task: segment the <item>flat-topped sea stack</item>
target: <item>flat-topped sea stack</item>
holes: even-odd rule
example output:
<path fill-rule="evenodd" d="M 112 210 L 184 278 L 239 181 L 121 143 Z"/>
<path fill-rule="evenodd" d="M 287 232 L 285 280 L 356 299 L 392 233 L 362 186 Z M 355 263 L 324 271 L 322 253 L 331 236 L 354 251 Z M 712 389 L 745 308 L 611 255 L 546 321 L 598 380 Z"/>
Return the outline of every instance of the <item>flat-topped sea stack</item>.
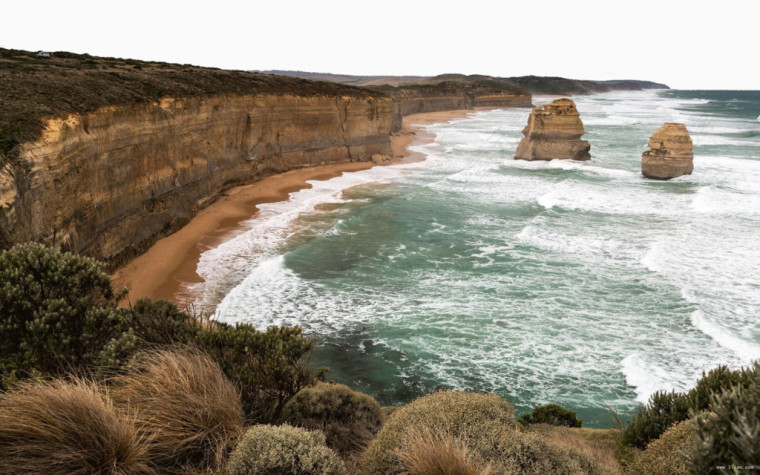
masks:
<path fill-rule="evenodd" d="M 642 174 L 649 178 L 665 180 L 685 175 L 691 174 L 693 170 L 693 162 L 692 141 L 685 125 L 678 123 L 666 123 L 653 133 L 648 143 L 650 149 L 642 154 Z"/>
<path fill-rule="evenodd" d="M 523 131 L 524 136 L 517 149 L 514 159 L 533 160 L 540 160 L 563 159 L 586 160 L 590 159 L 590 143 L 579 138 L 584 134 L 584 128 L 575 104 L 572 100 L 565 98 L 555 100 L 548 104 L 536 107 L 532 109 L 527 125 Z"/>

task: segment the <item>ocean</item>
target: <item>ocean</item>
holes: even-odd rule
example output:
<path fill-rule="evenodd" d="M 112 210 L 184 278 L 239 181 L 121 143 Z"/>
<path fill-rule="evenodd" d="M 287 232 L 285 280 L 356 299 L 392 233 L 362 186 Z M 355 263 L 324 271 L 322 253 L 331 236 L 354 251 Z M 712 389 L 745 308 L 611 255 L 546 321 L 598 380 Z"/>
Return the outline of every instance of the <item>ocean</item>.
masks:
<path fill-rule="evenodd" d="M 760 358 L 760 91 L 666 91 L 615 92 L 575 98 L 591 147 L 591 161 L 528 162 L 512 160 L 530 110 L 509 109 L 474 112 L 460 120 L 429 126 L 436 140 L 414 148 L 428 157 L 425 161 L 349 173 L 291 194 L 288 202 L 259 205 L 260 213 L 222 244 L 203 253 L 197 271 L 206 281 L 191 288 L 205 308 L 216 308 L 216 318 L 226 322 L 250 322 L 262 329 L 269 325 L 299 325 L 320 343 L 311 365 L 330 367 L 329 378 L 370 394 L 386 405 L 399 405 L 439 388 L 494 392 L 511 401 L 519 414 L 541 404 L 556 403 L 574 410 L 588 427 L 610 427 L 608 406 L 628 418 L 656 390 L 688 390 L 704 371 L 723 363 L 735 369 Z M 669 181 L 650 181 L 640 175 L 640 158 L 652 133 L 665 122 L 684 122 L 694 142 L 694 174 Z M 551 100 L 534 98 L 535 105 Z"/>

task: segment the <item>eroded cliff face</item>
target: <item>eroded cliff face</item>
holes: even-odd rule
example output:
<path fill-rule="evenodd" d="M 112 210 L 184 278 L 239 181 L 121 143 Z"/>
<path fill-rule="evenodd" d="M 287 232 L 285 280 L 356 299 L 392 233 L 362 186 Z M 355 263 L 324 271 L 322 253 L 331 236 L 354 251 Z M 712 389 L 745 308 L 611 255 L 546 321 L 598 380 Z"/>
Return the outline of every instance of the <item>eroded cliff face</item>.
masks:
<path fill-rule="evenodd" d="M 116 264 L 188 221 L 198 211 L 230 187 L 300 167 L 339 162 L 371 160 L 373 155 L 391 155 L 389 136 L 393 110 L 392 100 L 384 97 L 299 97 L 287 95 L 241 95 L 164 99 L 157 103 L 104 107 L 92 113 L 48 120 L 41 139 L 22 145 L 16 165 L 0 170 L 0 228 L 11 243 L 35 240 L 88 255 Z"/>
<path fill-rule="evenodd" d="M 456 94 L 450 94 L 420 93 L 412 89 L 393 95 L 394 99 L 394 115 L 392 127 L 393 132 L 399 131 L 402 126 L 402 118 L 408 115 L 422 113 L 444 111 L 473 109 L 479 107 L 506 108 L 517 107 L 532 107 L 532 97 L 529 93 L 477 94 L 464 92 Z"/>

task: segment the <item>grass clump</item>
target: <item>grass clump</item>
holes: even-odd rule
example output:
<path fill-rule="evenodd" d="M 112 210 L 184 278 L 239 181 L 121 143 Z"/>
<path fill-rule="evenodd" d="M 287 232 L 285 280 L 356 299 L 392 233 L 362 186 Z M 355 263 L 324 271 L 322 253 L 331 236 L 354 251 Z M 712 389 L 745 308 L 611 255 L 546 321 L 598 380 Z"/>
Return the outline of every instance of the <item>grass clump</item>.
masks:
<path fill-rule="evenodd" d="M 403 440 L 409 440 L 411 431 L 428 430 L 433 433 L 447 433 L 464 442 L 473 459 L 483 467 L 489 464 L 496 473 L 604 473 L 604 469 L 600 467 L 586 454 L 576 449 L 555 444 L 539 435 L 520 431 L 514 419 L 514 406 L 494 394 L 442 391 L 418 399 L 394 412 L 362 456 L 359 464 L 360 472 L 368 474 L 382 473 L 386 474 L 403 473 L 404 469 L 398 454 Z"/>
<path fill-rule="evenodd" d="M 574 448 L 588 454 L 596 464 L 604 468 L 610 473 L 619 473 L 621 468 L 617 456 L 619 441 L 619 431 L 615 429 L 597 429 L 575 428 L 545 424 L 533 424 L 527 431 L 539 434 L 552 443 Z"/>
<path fill-rule="evenodd" d="M 320 383 L 315 386 L 303 389 L 287 404 L 283 412 L 283 420 L 291 425 L 303 427 L 312 430 L 321 430 L 325 435 L 328 446 L 344 456 L 363 450 L 379 430 L 384 419 L 381 407 L 371 396 L 354 391 L 343 385 L 332 383 Z"/>
<path fill-rule="evenodd" d="M 523 414 L 519 420 L 522 424 L 528 426 L 534 424 L 547 424 L 568 427 L 582 427 L 582 421 L 576 417 L 576 412 L 568 410 L 557 404 L 549 404 L 544 406 L 538 406 L 534 408 L 531 414 Z"/>
<path fill-rule="evenodd" d="M 249 428 L 231 455 L 225 471 L 230 475 L 277 475 L 281 474 L 302 475 L 342 475 L 346 473 L 343 463 L 334 452 L 325 445 L 324 434 L 290 426 L 257 425 Z"/>
<path fill-rule="evenodd" d="M 238 390 L 225 376 L 217 364 L 207 356 L 197 352 L 157 351 L 143 355 L 136 367 L 126 374 L 115 377 L 111 393 L 114 400 L 120 407 L 129 408 L 135 411 L 138 430 L 150 441 L 149 448 L 151 459 L 160 471 L 185 471 L 189 469 L 216 469 L 221 467 L 243 430 L 243 413 Z"/>
<path fill-rule="evenodd" d="M 0 396 L 0 474 L 41 473 L 74 474 L 145 474 L 154 473 L 149 466 L 146 440 L 137 430 L 131 418 L 122 416 L 115 411 L 112 402 L 96 384 L 82 379 L 75 379 L 70 381 L 56 380 L 45 382 L 24 383 Z"/>
<path fill-rule="evenodd" d="M 412 430 L 406 434 L 405 439 L 395 453 L 398 458 L 402 474 L 407 475 L 491 475 L 493 471 L 488 463 L 484 466 L 471 453 L 464 441 L 454 436 L 448 431 L 435 433 L 428 429 L 422 428 Z"/>
<path fill-rule="evenodd" d="M 695 439 L 694 435 L 696 426 L 694 420 L 686 420 L 673 426 L 663 433 L 661 437 L 650 443 L 644 451 L 640 453 L 633 463 L 626 470 L 626 474 L 671 475 L 686 475 L 690 473 L 687 466 L 687 457 L 695 445 Z"/>

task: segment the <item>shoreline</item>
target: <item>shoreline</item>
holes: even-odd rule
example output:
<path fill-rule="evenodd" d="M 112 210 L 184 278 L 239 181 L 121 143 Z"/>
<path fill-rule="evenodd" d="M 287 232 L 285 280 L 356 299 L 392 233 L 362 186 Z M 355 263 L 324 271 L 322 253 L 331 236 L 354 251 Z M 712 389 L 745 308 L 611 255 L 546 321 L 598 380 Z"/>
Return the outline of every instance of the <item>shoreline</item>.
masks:
<path fill-rule="evenodd" d="M 312 186 L 306 181 L 317 180 L 328 180 L 344 173 L 364 170 L 374 167 L 421 161 L 425 159 L 424 154 L 408 150 L 409 146 L 430 143 L 434 135 L 425 131 L 425 126 L 466 117 L 470 113 L 482 110 L 495 109 L 491 107 L 415 114 L 404 117 L 401 132 L 391 136 L 393 160 L 380 164 L 372 162 L 354 162 L 306 167 L 267 177 L 252 184 L 239 186 L 229 190 L 213 203 L 200 211 L 190 222 L 174 233 L 159 240 L 144 253 L 113 272 L 111 276 L 115 288 L 129 287 L 129 293 L 122 305 L 129 305 L 143 298 L 168 300 L 181 307 L 191 304 L 191 296 L 182 294 L 183 289 L 189 284 L 202 283 L 203 279 L 195 272 L 202 253 L 245 231 L 244 222 L 256 217 L 259 204 L 287 201 L 292 193 Z"/>

